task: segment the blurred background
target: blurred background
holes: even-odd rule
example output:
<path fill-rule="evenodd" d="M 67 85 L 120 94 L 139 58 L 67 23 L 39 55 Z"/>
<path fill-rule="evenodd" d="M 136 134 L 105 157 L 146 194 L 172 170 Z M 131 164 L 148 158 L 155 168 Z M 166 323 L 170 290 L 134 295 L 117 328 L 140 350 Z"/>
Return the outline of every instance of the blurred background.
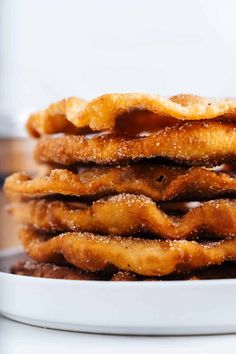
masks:
<path fill-rule="evenodd" d="M 236 35 L 235 26 L 236 0 L 53 0 L 0 0 L 0 176 L 2 181 L 7 174 L 20 170 L 35 171 L 35 166 L 32 161 L 31 154 L 34 143 L 24 138 L 24 126 L 28 113 L 41 108 L 56 100 L 73 95 L 88 99 L 107 92 L 145 92 L 166 95 L 181 93 L 193 93 L 211 96 L 235 96 Z M 1 234 L 10 235 L 0 238 L 3 245 L 8 245 L 8 240 L 12 239 L 12 220 L 8 221 L 4 209 L 5 201 L 1 193 Z"/>
<path fill-rule="evenodd" d="M 14 121 L 15 127 L 20 133 L 23 120 L 29 111 L 43 107 L 50 102 L 73 95 L 91 98 L 105 92 L 148 92 L 168 95 L 185 92 L 198 93 L 205 95 L 230 96 L 234 95 L 236 74 L 235 68 L 236 58 L 236 37 L 235 24 L 236 0 L 76 0 L 0 0 L 1 23 L 0 34 L 0 109 L 2 134 L 10 121 Z"/>

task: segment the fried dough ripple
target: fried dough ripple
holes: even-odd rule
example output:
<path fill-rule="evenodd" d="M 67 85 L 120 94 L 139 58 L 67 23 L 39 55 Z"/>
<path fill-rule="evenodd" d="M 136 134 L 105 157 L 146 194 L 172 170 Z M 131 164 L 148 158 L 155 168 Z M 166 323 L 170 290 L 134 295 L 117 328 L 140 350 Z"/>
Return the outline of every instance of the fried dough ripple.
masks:
<path fill-rule="evenodd" d="M 226 99 L 218 100 L 190 95 L 177 95 L 169 99 L 156 95 L 150 95 L 130 93 L 126 94 L 107 94 L 94 99 L 89 102 L 74 97 L 62 100 L 49 106 L 48 108 L 32 115 L 27 124 L 27 128 L 31 135 L 36 136 L 63 132 L 82 133 L 84 129 L 96 131 L 110 130 L 115 129 L 118 119 L 123 120 L 122 124 L 123 128 L 130 123 L 130 117 L 129 113 L 141 112 L 144 117 L 146 113 L 153 113 L 151 117 L 154 125 L 158 125 L 161 119 L 168 121 L 168 118 L 174 118 L 174 120 L 196 120 L 220 118 L 229 119 L 236 119 L 236 101 L 231 99 Z M 132 122 L 140 125 L 140 115 Z M 75 127 L 79 128 L 77 132 Z"/>
<path fill-rule="evenodd" d="M 16 173 L 8 177 L 5 181 L 4 190 L 8 197 L 19 199 L 41 197 L 53 195 L 59 195 L 95 198 L 114 194 L 123 193 L 142 194 L 157 201 L 180 200 L 194 200 L 216 198 L 222 196 L 232 196 L 236 197 L 236 176 L 231 177 L 225 173 L 217 173 L 205 168 L 197 167 L 188 169 L 176 167 L 168 167 L 151 164 L 137 164 L 128 166 L 102 167 L 97 168 L 93 167 L 84 169 L 75 174 L 68 170 L 58 169 L 52 170 L 49 176 L 39 177 L 33 179 L 25 173 Z"/>
<path fill-rule="evenodd" d="M 46 239 L 44 235 L 33 231 L 29 229 L 23 229 L 20 233 L 20 237 L 27 254 L 37 261 L 53 263 L 60 260 L 61 255 L 71 264 L 81 269 L 94 272 L 104 270 L 111 265 L 116 267 L 121 270 L 129 271 L 146 276 L 160 276 L 169 274 L 175 272 L 187 272 L 191 270 L 201 268 L 206 266 L 220 264 L 227 260 L 236 260 L 236 240 L 225 240 L 217 242 L 210 242 L 202 244 L 194 241 L 186 241 L 184 240 L 172 241 L 148 240 L 115 236 L 103 236 L 87 233 L 69 233 L 61 234 L 50 239 Z"/>
<path fill-rule="evenodd" d="M 109 234 L 120 235 L 136 235 L 142 233 L 149 233 L 156 238 L 160 237 L 171 240 L 180 239 L 194 238 L 202 234 L 222 238 L 236 238 L 236 201 L 224 200 L 217 200 L 204 203 L 198 207 L 191 209 L 183 216 L 169 216 L 159 208 L 151 199 L 144 196 L 138 196 L 126 194 L 121 194 L 116 196 L 96 201 L 90 206 L 84 209 L 76 208 L 75 203 L 71 204 L 61 201 L 55 201 L 51 202 L 46 200 L 35 201 L 31 201 L 27 203 L 14 203 L 9 207 L 17 221 L 23 224 L 31 226 L 37 229 L 49 232 L 80 231 L 99 233 L 105 235 Z"/>
<path fill-rule="evenodd" d="M 236 125 L 232 123 L 212 122 L 208 123 L 204 122 L 187 122 L 178 127 L 168 127 L 156 133 L 142 138 L 126 139 L 120 136 L 104 135 L 88 139 L 82 136 L 69 135 L 53 138 L 52 137 L 42 138 L 36 146 L 35 153 L 36 160 L 40 162 L 55 163 L 65 165 L 69 165 L 81 162 L 87 163 L 92 162 L 99 164 L 113 164 L 146 158 L 150 158 L 159 157 L 191 165 L 211 165 L 236 161 Z"/>

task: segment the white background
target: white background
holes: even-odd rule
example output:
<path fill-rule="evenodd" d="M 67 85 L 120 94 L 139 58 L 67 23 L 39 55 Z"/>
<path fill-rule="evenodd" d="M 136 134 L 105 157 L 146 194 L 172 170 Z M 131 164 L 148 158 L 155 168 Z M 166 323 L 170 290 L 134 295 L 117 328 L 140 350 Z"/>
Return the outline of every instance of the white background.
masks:
<path fill-rule="evenodd" d="M 213 96 L 235 96 L 236 30 L 235 20 L 236 10 L 236 0 L 59 0 L 0 0 L 1 27 L 0 38 L 0 116 L 18 120 L 20 125 L 29 111 L 43 107 L 49 103 L 63 97 L 75 95 L 85 98 L 90 98 L 106 92 L 147 92 L 168 95 L 179 93 L 194 93 Z"/>

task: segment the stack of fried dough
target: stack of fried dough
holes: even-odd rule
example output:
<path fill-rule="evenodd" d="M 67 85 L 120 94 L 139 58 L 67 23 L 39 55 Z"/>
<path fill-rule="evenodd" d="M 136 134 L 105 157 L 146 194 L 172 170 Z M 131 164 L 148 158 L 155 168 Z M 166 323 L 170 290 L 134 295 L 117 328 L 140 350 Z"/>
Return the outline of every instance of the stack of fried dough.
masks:
<path fill-rule="evenodd" d="M 50 166 L 50 172 L 44 176 L 30 176 L 24 173 L 16 173 L 7 178 L 4 189 L 11 202 L 8 209 L 23 227 L 20 232 L 20 239 L 25 250 L 32 261 L 20 262 L 12 267 L 12 273 L 32 276 L 71 279 L 106 280 L 162 280 L 228 278 L 236 276 L 236 181 L 234 165 L 236 161 L 236 101 L 229 99 L 218 100 L 189 95 L 182 95 L 166 98 L 155 95 L 133 94 L 106 94 L 89 102 L 76 98 L 70 98 L 51 105 L 46 109 L 30 116 L 27 125 L 28 132 L 38 139 L 34 156 L 37 162 Z"/>

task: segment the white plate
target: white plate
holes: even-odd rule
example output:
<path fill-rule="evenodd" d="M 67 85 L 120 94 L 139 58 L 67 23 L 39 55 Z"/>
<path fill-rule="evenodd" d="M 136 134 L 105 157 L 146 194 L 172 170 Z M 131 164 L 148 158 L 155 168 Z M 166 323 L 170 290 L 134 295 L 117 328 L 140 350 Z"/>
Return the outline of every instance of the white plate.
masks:
<path fill-rule="evenodd" d="M 7 317 L 22 322 L 39 326 L 57 329 L 97 333 L 162 335 L 236 333 L 236 279 L 218 280 L 143 282 L 118 282 L 65 280 L 45 279 L 14 275 L 7 273 L 10 264 L 23 257 L 23 252 L 17 249 L 0 252 L 0 265 L 2 272 L 0 272 L 0 312 Z"/>

